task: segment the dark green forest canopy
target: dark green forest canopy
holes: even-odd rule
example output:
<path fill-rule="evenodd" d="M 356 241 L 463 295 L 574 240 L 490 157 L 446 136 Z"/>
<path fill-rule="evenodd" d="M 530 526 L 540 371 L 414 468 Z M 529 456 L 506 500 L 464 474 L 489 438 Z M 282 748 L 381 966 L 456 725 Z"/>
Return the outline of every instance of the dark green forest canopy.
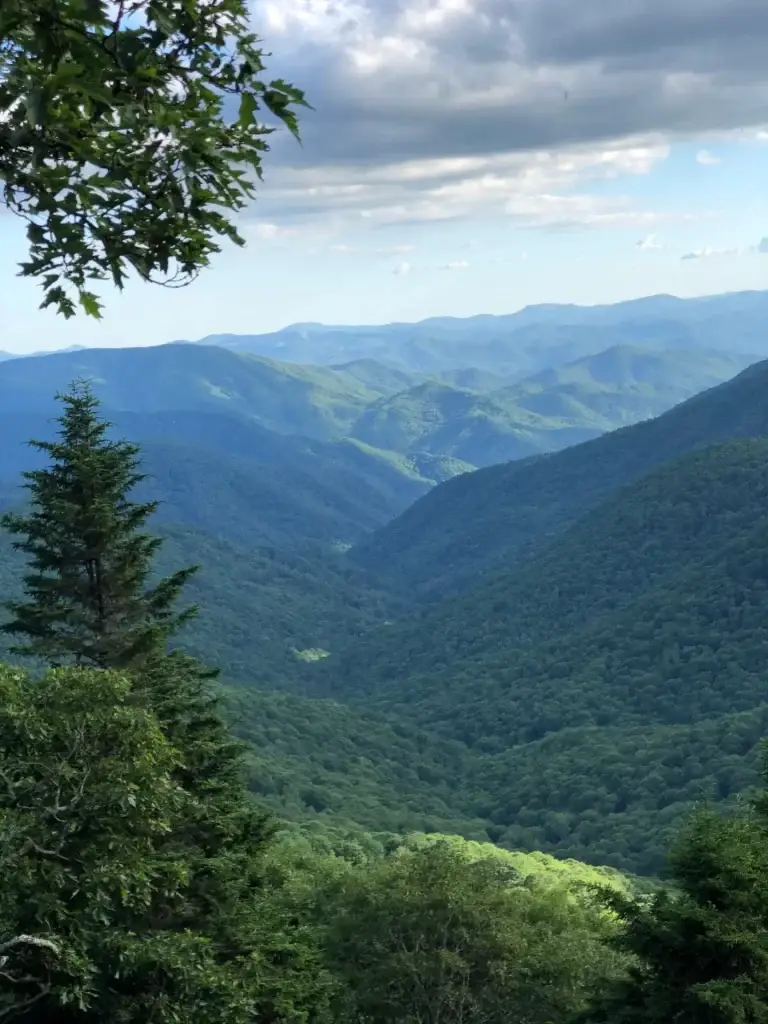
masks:
<path fill-rule="evenodd" d="M 757 781 L 758 746 L 764 727 L 762 552 L 766 501 L 766 441 L 736 440 L 691 452 L 615 491 L 526 564 L 490 578 L 468 594 L 415 613 L 407 611 L 411 596 L 374 571 L 364 571 L 328 544 L 343 504 L 323 508 L 329 525 L 324 542 L 295 546 L 310 522 L 321 522 L 311 487 L 324 487 L 325 469 L 311 470 L 315 456 L 288 443 L 304 510 L 293 519 L 282 516 L 286 493 L 270 507 L 266 480 L 279 486 L 280 473 L 246 455 L 253 441 L 267 451 L 270 439 L 243 421 L 203 413 L 199 431 L 216 423 L 206 451 L 194 427 L 197 413 L 122 413 L 125 424 L 149 435 L 142 452 L 155 479 L 144 496 L 161 500 L 156 527 L 166 541 L 155 566 L 162 575 L 180 564 L 203 563 L 187 590 L 204 613 L 177 638 L 183 648 L 220 666 L 230 691 L 232 721 L 251 747 L 249 771 L 253 793 L 289 818 L 393 831 L 448 831 L 514 848 L 539 849 L 650 874 L 664 871 L 664 850 L 692 803 L 703 798 L 731 802 Z M 749 374 L 702 397 L 722 411 L 735 408 L 731 388 L 743 402 L 730 424 L 737 435 L 760 414 L 745 387 Z M 174 425 L 188 437 L 183 446 L 195 486 L 187 487 L 176 472 L 179 443 L 155 440 Z M 261 489 L 244 491 L 238 503 L 226 449 L 229 428 L 239 465 Z M 0 567 L 10 593 L 20 565 L 5 552 Z M 322 494 L 330 494 L 353 465 L 337 461 L 339 476 Z M 631 428 L 640 448 L 649 424 Z M 362 511 L 370 502 L 352 489 Z"/>
<path fill-rule="evenodd" d="M 443 484 L 356 548 L 353 556 L 362 564 L 395 581 L 398 587 L 431 600 L 471 588 L 480 575 L 491 574 L 523 562 L 621 487 L 689 451 L 734 438 L 768 437 L 768 410 L 764 398 L 768 384 L 768 361 L 754 364 L 732 380 L 701 393 L 655 419 L 618 430 L 581 445 L 535 459 L 490 467 Z"/>

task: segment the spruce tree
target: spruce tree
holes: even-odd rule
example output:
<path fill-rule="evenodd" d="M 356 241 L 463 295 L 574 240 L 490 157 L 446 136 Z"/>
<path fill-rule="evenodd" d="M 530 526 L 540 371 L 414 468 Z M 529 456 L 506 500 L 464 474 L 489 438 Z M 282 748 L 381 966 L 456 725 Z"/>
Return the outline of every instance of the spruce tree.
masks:
<path fill-rule="evenodd" d="M 179 755 L 170 779 L 190 798 L 184 815 L 153 846 L 154 854 L 169 864 L 185 864 L 184 891 L 155 892 L 135 933 L 171 942 L 183 932 L 205 937 L 211 957 L 220 968 L 234 971 L 249 991 L 254 1020 L 300 1019 L 320 1011 L 326 997 L 325 982 L 313 966 L 308 974 L 304 959 L 314 955 L 295 935 L 298 924 L 284 921 L 274 903 L 266 898 L 263 856 L 275 831 L 270 819 L 253 802 L 244 783 L 243 745 L 232 738 L 221 714 L 221 698 L 212 685 L 218 674 L 179 650 L 168 650 L 168 640 L 197 610 L 176 611 L 174 605 L 195 567 L 178 571 L 151 588 L 152 559 L 162 541 L 142 530 L 157 504 L 131 502 L 130 491 L 141 479 L 137 446 L 107 439 L 109 424 L 98 416 L 99 404 L 87 384 L 80 383 L 60 398 L 65 406 L 57 442 L 31 442 L 50 457 L 51 466 L 25 474 L 32 501 L 29 514 L 4 516 L 2 523 L 20 539 L 14 544 L 31 558 L 31 571 L 25 576 L 26 600 L 9 605 L 14 617 L 4 629 L 27 640 L 13 650 L 58 665 L 118 670 L 131 681 L 129 701 L 154 716 L 166 741 Z M 156 968 L 144 964 L 150 978 Z"/>
<path fill-rule="evenodd" d="M 139 470 L 138 447 L 107 436 L 111 424 L 98 416 L 99 403 L 87 382 L 74 383 L 68 393 L 56 397 L 65 405 L 56 441 L 30 441 L 32 446 L 50 457 L 50 466 L 23 474 L 31 500 L 29 513 L 3 515 L 1 525 L 18 537 L 13 546 L 29 555 L 31 567 L 24 579 L 27 600 L 6 604 L 13 618 L 2 629 L 24 641 L 11 648 L 13 653 L 35 656 L 54 666 L 78 665 L 102 668 L 134 668 L 166 647 L 167 640 L 195 613 L 193 608 L 177 613 L 174 606 L 181 589 L 198 567 L 184 568 L 150 587 L 153 558 L 162 541 L 141 530 L 158 505 L 130 501 L 130 491 L 146 477 Z"/>
<path fill-rule="evenodd" d="M 672 888 L 661 891 L 649 901 L 611 897 L 609 901 L 624 926 L 619 941 L 620 949 L 632 959 L 626 978 L 601 992 L 581 1024 L 702 1024 L 768 1024 L 768 829 L 763 798 L 751 811 L 729 818 L 708 811 L 697 814 L 670 855 Z"/>

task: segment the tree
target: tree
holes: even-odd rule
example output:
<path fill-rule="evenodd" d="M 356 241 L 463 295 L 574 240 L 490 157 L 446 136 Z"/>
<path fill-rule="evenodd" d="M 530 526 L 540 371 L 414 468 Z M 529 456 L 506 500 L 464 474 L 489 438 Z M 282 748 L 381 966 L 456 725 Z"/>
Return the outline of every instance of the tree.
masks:
<path fill-rule="evenodd" d="M 185 1020 L 245 1024 L 253 1019 L 254 994 L 229 963 L 220 963 L 208 937 L 194 929 L 168 929 L 164 914 L 169 906 L 185 906 L 189 867 L 174 837 L 177 825 L 194 807 L 194 800 L 172 778 L 181 757 L 164 737 L 154 717 L 131 700 L 131 681 L 114 672 L 60 668 L 35 681 L 21 671 L 2 667 L 0 677 L 0 1019 L 67 1024 L 78 1022 L 143 1022 L 150 1019 L 169 1024 Z"/>
<path fill-rule="evenodd" d="M 768 1020 L 768 827 L 759 814 L 746 813 L 730 819 L 707 811 L 695 816 L 670 856 L 672 885 L 645 902 L 612 896 L 611 903 L 624 927 L 617 941 L 621 950 L 630 955 L 634 962 L 626 977 L 602 992 L 584 1019 L 595 1024 L 702 1024 L 765 1024 Z"/>
<path fill-rule="evenodd" d="M 196 567 L 185 568 L 149 587 L 153 558 L 162 541 L 140 530 L 156 508 L 156 502 L 139 503 L 129 500 L 130 491 L 145 478 L 138 470 L 138 447 L 106 437 L 110 424 L 98 417 L 99 403 L 87 383 L 73 385 L 69 393 L 58 396 L 65 406 L 57 441 L 31 441 L 33 446 L 51 457 L 51 466 L 24 474 L 32 504 L 28 515 L 5 514 L 0 523 L 13 534 L 22 538 L 13 545 L 31 557 L 31 570 L 24 578 L 27 600 L 7 603 L 13 617 L 2 629 L 25 640 L 11 651 L 35 656 L 53 665 L 74 664 L 104 668 L 134 668 L 164 649 L 169 638 L 196 612 L 192 607 L 177 614 L 173 604 Z"/>
<path fill-rule="evenodd" d="M 247 0 L 118 0 L 4 0 L 0 6 L 0 176 L 6 206 L 28 222 L 29 259 L 21 265 L 21 275 L 42 278 L 43 307 L 52 305 L 69 318 L 76 310 L 73 292 L 87 314 L 99 316 L 100 304 L 89 283 L 109 278 L 121 289 L 130 270 L 144 280 L 180 285 L 189 282 L 220 248 L 217 239 L 225 237 L 240 245 L 245 243 L 227 215 L 241 210 L 254 194 L 254 180 L 260 178 L 268 134 L 275 130 L 256 119 L 262 108 L 298 137 L 296 106 L 308 106 L 301 91 L 282 80 L 264 81 L 263 52 L 249 29 Z"/>
<path fill-rule="evenodd" d="M 168 639 L 195 609 L 176 614 L 173 604 L 192 569 L 182 570 L 149 588 L 152 558 L 160 541 L 141 530 L 156 506 L 131 502 L 127 494 L 140 479 L 136 446 L 106 439 L 107 424 L 97 417 L 98 403 L 84 384 L 62 398 L 66 406 L 57 443 L 34 443 L 53 457 L 51 467 L 27 475 L 33 510 L 27 515 L 6 517 L 5 525 L 23 539 L 15 543 L 32 558 L 32 570 L 25 578 L 28 600 L 11 605 L 15 618 L 6 628 L 28 640 L 18 651 L 72 666 L 52 676 L 60 689 L 49 698 L 65 736 L 26 717 L 39 746 L 34 762 L 46 766 L 48 785 L 55 787 L 57 773 L 67 774 L 69 730 L 77 732 L 78 712 L 86 722 L 92 705 L 106 714 L 111 702 L 150 721 L 173 756 L 163 762 L 150 745 L 145 755 L 164 767 L 164 778 L 183 804 L 183 812 L 168 817 L 135 862 L 136 876 L 145 879 L 144 902 L 134 913 L 122 906 L 121 874 L 110 874 L 105 883 L 119 907 L 95 906 L 104 928 L 93 932 L 89 909 L 71 900 L 69 925 L 77 935 L 94 935 L 80 950 L 77 970 L 93 977 L 94 991 L 86 993 L 97 1016 L 64 1016 L 60 1020 L 137 1021 L 295 1021 L 310 1013 L 320 1022 L 327 997 L 323 973 L 312 969 L 317 956 L 299 924 L 286 919 L 277 892 L 265 893 L 264 858 L 275 828 L 249 797 L 244 780 L 242 745 L 233 740 L 220 714 L 220 695 L 212 689 L 216 674 L 179 650 L 167 650 Z M 78 884 L 99 893 L 99 880 L 107 868 L 91 856 L 89 842 L 122 843 L 110 825 L 109 808 L 92 804 L 87 823 L 78 819 L 71 829 L 54 808 L 53 833 L 63 826 L 69 845 L 66 852 L 54 835 L 34 844 L 79 866 L 67 892 L 76 893 Z M 131 752 L 116 746 L 117 776 L 143 757 L 139 740 Z M 32 995 L 60 991 L 59 983 L 31 974 Z M 19 738 L 4 739 L 0 731 L 0 757 L 16 758 L 23 745 Z M 8 932 L 35 935 L 25 924 L 22 899 Z M 20 866 L 41 893 L 47 892 L 44 869 L 32 874 Z M 88 694 L 102 682 L 105 694 L 93 701 Z M 85 787 L 93 772 L 84 768 L 77 776 Z M 104 739 L 98 749 L 105 758 L 111 740 Z M 30 813 L 48 797 L 28 801 Z"/>
<path fill-rule="evenodd" d="M 420 849 L 404 850 L 375 863 L 356 868 L 332 882 L 318 911 L 325 924 L 323 941 L 333 973 L 342 980 L 344 993 L 335 1019 L 370 1024 L 502 1024 L 553 1024 L 569 1020 L 584 1004 L 590 989 L 615 973 L 617 958 L 606 956 L 600 941 L 610 924 L 599 911 L 577 901 L 561 887 L 529 885 L 499 858 L 468 859 L 458 846 L 443 840 Z"/>

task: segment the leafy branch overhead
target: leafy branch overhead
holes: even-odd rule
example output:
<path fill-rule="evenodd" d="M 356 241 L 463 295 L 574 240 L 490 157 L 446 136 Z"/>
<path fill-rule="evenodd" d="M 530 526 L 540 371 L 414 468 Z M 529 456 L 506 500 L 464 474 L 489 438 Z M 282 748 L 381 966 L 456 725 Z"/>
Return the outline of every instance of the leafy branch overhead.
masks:
<path fill-rule="evenodd" d="M 298 139 L 297 106 L 308 106 L 301 91 L 281 80 L 264 81 L 263 49 L 249 28 L 247 0 L 2 0 L 0 7 L 0 185 L 5 206 L 28 222 L 29 258 L 21 264 L 20 275 L 40 278 L 45 295 L 42 307 L 53 306 L 67 318 L 76 313 L 76 299 L 87 314 L 98 317 L 101 309 L 92 282 L 109 279 L 120 289 L 131 269 L 143 280 L 179 287 L 191 281 L 219 250 L 222 238 L 244 245 L 231 217 L 253 197 L 269 135 L 282 124 Z M 276 121 L 270 127 L 258 119 L 262 109 Z"/>

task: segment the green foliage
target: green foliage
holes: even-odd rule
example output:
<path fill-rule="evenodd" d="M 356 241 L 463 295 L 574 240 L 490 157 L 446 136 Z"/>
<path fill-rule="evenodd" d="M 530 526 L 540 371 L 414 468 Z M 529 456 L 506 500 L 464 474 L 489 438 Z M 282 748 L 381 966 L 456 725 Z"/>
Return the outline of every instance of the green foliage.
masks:
<path fill-rule="evenodd" d="M 30 473 L 34 509 L 29 517 L 6 517 L 7 525 L 27 538 L 19 547 L 33 555 L 37 571 L 25 578 L 27 603 L 16 602 L 10 630 L 32 633 L 35 643 L 21 651 L 98 667 L 99 672 L 76 670 L 46 678 L 36 690 L 21 676 L 20 716 L 39 745 L 34 769 L 43 771 L 53 794 L 34 793 L 26 803 L 22 787 L 33 781 L 21 741 L 12 736 L 0 749 L 20 777 L 5 770 L 11 806 L 28 816 L 0 830 L 12 844 L 9 861 L 35 852 L 45 863 L 78 865 L 74 882 L 64 870 L 53 881 L 53 892 L 70 917 L 50 919 L 15 881 L 8 899 L 9 950 L 64 956 L 69 974 L 62 978 L 22 973 L 7 983 L 19 986 L 17 1000 L 78 1006 L 78 1012 L 63 1011 L 62 1021 L 204 1021 L 299 1020 L 308 1013 L 322 1014 L 326 985 L 322 969 L 310 970 L 315 951 L 265 893 L 262 862 L 273 828 L 245 790 L 242 747 L 231 738 L 220 714 L 220 697 L 211 687 L 216 674 L 183 653 L 165 650 L 170 635 L 190 617 L 174 613 L 173 603 L 190 572 L 178 572 L 145 589 L 160 540 L 139 532 L 154 506 L 129 502 L 127 494 L 139 480 L 135 446 L 105 440 L 106 424 L 96 417 L 96 401 L 86 387 L 67 396 L 60 443 L 38 446 L 53 456 L 54 466 Z M 137 806 L 136 787 L 163 794 L 163 779 L 180 804 L 155 826 L 150 815 L 143 844 L 129 863 L 104 861 L 121 841 L 109 819 L 123 807 L 107 803 L 107 797 Z M 140 710 L 170 752 L 165 761 L 140 742 L 124 751 L 115 740 L 111 720 L 94 719 L 96 752 L 83 767 L 75 758 L 89 734 L 88 692 L 104 680 L 104 696 L 93 703 L 96 710 L 122 705 Z M 79 805 L 94 775 L 90 762 L 101 756 L 106 771 L 116 759 L 114 787 L 101 780 L 85 820 L 66 821 L 64 812 Z M 119 770 L 141 769 L 145 755 L 162 778 L 140 778 L 123 798 Z M 24 861 L 18 868 L 40 895 L 49 892 L 44 877 L 26 871 Z M 98 901 L 93 911 L 78 898 L 80 889 L 93 891 Z M 40 698 L 55 717 L 57 733 L 34 702 Z M 57 795 L 74 770 L 75 796 Z M 53 836 L 35 833 L 36 809 Z M 79 940 L 70 956 L 66 924 Z M 107 674 L 111 666 L 125 669 L 126 679 Z M 46 681 L 60 682 L 65 704 Z M 95 854 L 86 848 L 95 833 Z M 32 709 L 23 703 L 30 690 Z"/>
<path fill-rule="evenodd" d="M 329 984 L 305 928 L 286 918 L 276 884 L 266 885 L 257 867 L 264 844 L 262 818 L 247 800 L 236 773 L 235 747 L 210 715 L 208 735 L 201 730 L 203 695 L 188 664 L 171 659 L 137 685 L 108 670 L 60 669 L 34 681 L 18 670 L 0 670 L 0 948 L 5 959 L 0 980 L 0 1019 L 60 1022 L 204 1022 L 301 1021 L 309 1014 L 321 1021 Z M 145 709 L 148 687 L 160 717 Z M 184 721 L 177 715 L 179 694 L 187 699 Z M 166 735 L 186 749 L 184 760 Z"/>
<path fill-rule="evenodd" d="M 746 814 L 727 820 L 707 812 L 695 817 L 672 853 L 672 877 L 676 891 L 662 891 L 646 903 L 613 897 L 612 904 L 623 926 L 614 944 L 634 958 L 628 975 L 601 991 L 585 1020 L 615 1024 L 678 1021 L 682 1024 L 694 1024 L 705 1019 L 713 1024 L 737 1024 L 768 1021 L 768 836 L 764 820 Z"/>
<path fill-rule="evenodd" d="M 4 669 L 0 677 L 2 692 L 0 722 L 0 858 L 3 864 L 0 909 L 4 963 L 0 999 L 0 1015 L 23 1013 L 21 1019 L 69 1020 L 68 1007 L 79 1007 L 82 1019 L 142 1020 L 124 1004 L 135 977 L 138 934 L 147 931 L 159 895 L 169 904 L 182 899 L 188 866 L 179 858 L 160 854 L 169 833 L 188 811 L 191 801 L 170 776 L 180 760 L 151 715 L 131 701 L 128 681 L 107 671 L 59 670 L 34 683 L 20 671 Z M 165 942 L 146 949 L 138 960 L 172 981 L 192 937 L 167 935 Z M 177 978 L 179 1006 L 194 1007 L 205 988 L 205 976 Z M 203 945 L 197 942 L 200 963 L 216 986 L 225 981 Z M 166 1014 L 157 1019 L 171 1021 L 179 1018 Z M 116 1016 L 98 1016 L 110 1009 Z"/>
<path fill-rule="evenodd" d="M 352 554 L 359 563 L 391 579 L 398 588 L 419 598 L 438 599 L 470 588 L 478 578 L 519 566 L 623 486 L 688 453 L 730 439 L 768 436 L 768 410 L 763 399 L 768 381 L 768 363 L 764 362 L 748 368 L 736 378 L 692 398 L 655 419 L 620 429 L 588 442 L 549 455 L 486 468 L 468 476 L 460 476 L 433 490 L 392 522 L 358 545 Z"/>
<path fill-rule="evenodd" d="M 583 1006 L 587 993 L 620 971 L 621 958 L 606 956 L 599 939 L 612 927 L 598 909 L 570 899 L 566 888 L 541 887 L 530 877 L 526 882 L 499 857 L 470 855 L 449 840 L 411 849 L 332 879 L 319 905 L 327 923 L 323 939 L 333 971 L 343 980 L 336 1020 L 380 1022 L 437 1020 L 506 1022 L 510 1017 L 533 1022 L 566 1021 Z"/>
<path fill-rule="evenodd" d="M 264 82 L 262 52 L 249 28 L 245 0 L 219 0 L 175 4 L 167 0 L 129 0 L 116 5 L 99 0 L 4 0 L 0 17 L 0 172 L 6 206 L 28 222 L 29 259 L 20 266 L 22 275 L 42 278 L 44 301 L 68 317 L 75 314 L 73 291 L 87 315 L 100 316 L 100 305 L 91 282 L 109 278 L 121 289 L 129 270 L 143 280 L 160 280 L 178 285 L 188 282 L 220 250 L 219 237 L 245 244 L 228 216 L 241 210 L 254 194 L 254 178 L 259 178 L 269 129 L 256 119 L 261 107 L 297 136 L 296 105 L 306 105 L 302 92 L 280 80 Z M 227 106 L 239 102 L 239 114 L 230 119 Z"/>
<path fill-rule="evenodd" d="M 31 444 L 51 458 L 50 466 L 24 474 L 32 501 L 29 515 L 5 514 L 1 523 L 11 534 L 22 537 L 13 545 L 31 558 L 31 571 L 23 578 L 27 600 L 8 604 L 13 617 L 3 628 L 27 641 L 11 650 L 59 664 L 80 664 L 116 668 L 136 665 L 156 651 L 188 620 L 194 609 L 174 614 L 173 603 L 195 568 L 178 571 L 146 590 L 146 584 L 160 540 L 139 531 L 157 506 L 129 501 L 129 492 L 144 478 L 138 471 L 137 446 L 106 439 L 107 423 L 98 418 L 98 402 L 87 385 L 74 385 L 68 394 L 60 396 L 64 408 L 57 442 L 36 441 Z"/>
<path fill-rule="evenodd" d="M 666 844 L 694 801 L 706 799 L 729 801 L 757 781 L 757 749 L 766 725 L 764 658 L 767 605 L 765 573 L 768 442 L 738 441 L 694 453 L 627 488 L 593 512 L 529 564 L 481 584 L 464 597 L 441 604 L 399 624 L 383 627 L 304 669 L 315 695 L 331 695 L 361 709 L 424 728 L 433 742 L 438 736 L 464 745 L 464 785 L 457 787 L 444 768 L 438 777 L 463 795 L 462 811 L 482 820 L 488 836 L 508 846 L 543 849 L 649 874 L 664 870 Z"/>

